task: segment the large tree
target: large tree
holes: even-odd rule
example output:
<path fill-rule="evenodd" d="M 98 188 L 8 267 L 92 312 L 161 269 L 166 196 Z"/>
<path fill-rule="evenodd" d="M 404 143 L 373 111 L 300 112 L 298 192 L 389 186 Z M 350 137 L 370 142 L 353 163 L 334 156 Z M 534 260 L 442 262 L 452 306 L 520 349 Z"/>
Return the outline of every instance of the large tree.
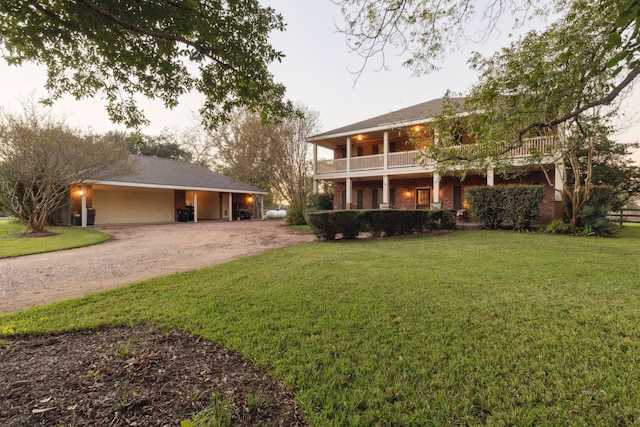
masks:
<path fill-rule="evenodd" d="M 136 101 L 137 93 L 152 99 L 159 99 L 169 108 L 177 106 L 179 96 L 196 89 L 206 97 L 201 111 L 205 122 L 211 128 L 226 120 L 233 109 L 240 106 L 259 113 L 264 121 L 290 113 L 290 104 L 283 100 L 285 88 L 274 81 L 268 67 L 272 62 L 281 60 L 283 54 L 272 47 L 268 39 L 271 32 L 284 30 L 283 18 L 271 8 L 261 6 L 258 0 L 233 1 L 181 0 L 74 0 L 3 0 L 0 4 L 0 43 L 2 55 L 9 64 L 16 65 L 33 62 L 46 66 L 48 73 L 46 87 L 49 92 L 48 102 L 52 102 L 68 93 L 78 99 L 104 96 L 111 119 L 135 128 L 147 122 Z"/>
<path fill-rule="evenodd" d="M 0 211 L 8 212 L 24 223 L 30 233 L 42 232 L 53 213 L 68 203 L 70 189 L 91 179 L 99 179 L 132 171 L 126 160 L 130 154 L 120 145 L 97 137 L 80 134 L 52 115 L 32 108 L 26 108 L 22 114 L 1 114 L 0 119 Z"/>
<path fill-rule="evenodd" d="M 274 197 L 283 199 L 294 209 L 303 209 L 311 189 L 311 168 L 306 139 L 309 135 L 316 131 L 319 123 L 318 113 L 305 107 L 298 107 L 299 114 L 287 118 L 276 124 L 263 126 L 257 115 L 246 110 L 237 110 L 233 120 L 214 134 L 217 152 L 218 170 L 234 178 L 270 189 Z"/>

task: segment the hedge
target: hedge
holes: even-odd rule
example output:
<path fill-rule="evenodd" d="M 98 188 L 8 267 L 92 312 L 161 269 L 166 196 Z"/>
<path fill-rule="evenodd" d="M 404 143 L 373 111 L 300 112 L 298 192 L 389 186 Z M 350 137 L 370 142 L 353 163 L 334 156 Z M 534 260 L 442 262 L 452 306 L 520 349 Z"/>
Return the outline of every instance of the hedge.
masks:
<path fill-rule="evenodd" d="M 360 232 L 370 232 L 375 236 L 391 236 L 411 234 L 438 229 L 455 229 L 455 211 L 396 210 L 339 210 L 335 211 L 306 212 L 305 217 L 312 230 L 317 237 L 328 240 L 333 240 L 339 235 L 344 239 L 355 239 Z"/>
<path fill-rule="evenodd" d="M 518 230 L 527 229 L 538 216 L 544 196 L 544 186 L 538 185 L 531 186 L 502 186 L 470 188 L 466 190 L 466 198 L 470 205 L 474 219 L 482 224 L 483 228 L 495 229 L 502 228 L 510 228 Z"/>

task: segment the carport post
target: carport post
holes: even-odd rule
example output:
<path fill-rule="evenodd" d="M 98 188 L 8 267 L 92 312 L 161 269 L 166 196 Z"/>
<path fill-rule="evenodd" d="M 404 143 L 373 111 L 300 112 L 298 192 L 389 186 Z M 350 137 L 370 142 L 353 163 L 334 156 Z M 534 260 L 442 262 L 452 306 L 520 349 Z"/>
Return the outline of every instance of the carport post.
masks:
<path fill-rule="evenodd" d="M 81 208 L 81 226 L 83 227 L 87 227 L 87 208 L 86 191 L 87 193 L 86 185 L 83 184 L 82 187 Z"/>
<path fill-rule="evenodd" d="M 198 221 L 198 204 L 197 191 L 194 191 L 194 223 L 197 223 Z"/>
<path fill-rule="evenodd" d="M 228 204 L 229 220 L 230 222 L 233 221 L 233 193 L 229 193 L 229 206 Z"/>

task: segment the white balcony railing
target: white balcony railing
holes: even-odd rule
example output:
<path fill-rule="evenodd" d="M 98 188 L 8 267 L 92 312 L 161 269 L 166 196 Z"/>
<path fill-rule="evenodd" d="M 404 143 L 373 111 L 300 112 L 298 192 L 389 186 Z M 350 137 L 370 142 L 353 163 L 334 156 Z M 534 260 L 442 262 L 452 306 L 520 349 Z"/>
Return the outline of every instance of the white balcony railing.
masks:
<path fill-rule="evenodd" d="M 361 170 L 382 169 L 384 166 L 384 155 L 380 154 L 377 155 L 354 157 L 351 160 L 351 170 Z"/>
<path fill-rule="evenodd" d="M 552 154 L 554 147 L 554 138 L 550 137 L 535 137 L 525 139 L 523 145 L 510 151 L 508 155 L 511 158 L 523 158 L 531 156 L 533 151 L 542 154 Z"/>
<path fill-rule="evenodd" d="M 319 174 L 324 173 L 345 172 L 347 164 L 345 159 L 330 159 L 326 160 L 317 160 L 316 171 Z"/>
<path fill-rule="evenodd" d="M 552 154 L 554 146 L 554 139 L 551 137 L 536 137 L 525 140 L 525 144 L 521 147 L 514 149 L 509 152 L 508 157 L 516 159 L 530 157 L 533 152 L 545 154 Z M 406 168 L 419 166 L 416 160 L 420 152 L 417 150 L 406 151 L 393 153 L 388 153 L 388 162 L 387 166 L 389 169 Z M 355 157 L 351 158 L 351 171 L 378 170 L 384 169 L 384 154 Z M 338 173 L 347 171 L 347 159 L 338 159 L 318 160 L 316 166 L 316 173 L 321 174 Z M 435 165 L 434 159 L 423 159 L 422 167 L 427 167 Z"/>

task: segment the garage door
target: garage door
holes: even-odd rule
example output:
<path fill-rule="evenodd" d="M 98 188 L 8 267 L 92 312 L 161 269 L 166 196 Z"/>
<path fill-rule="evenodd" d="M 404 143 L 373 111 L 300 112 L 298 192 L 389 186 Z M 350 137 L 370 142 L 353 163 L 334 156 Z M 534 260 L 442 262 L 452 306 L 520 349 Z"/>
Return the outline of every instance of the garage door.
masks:
<path fill-rule="evenodd" d="M 93 206 L 96 211 L 95 224 L 116 224 L 174 222 L 174 209 L 173 190 L 149 189 L 139 189 L 123 187 L 105 187 L 93 186 Z"/>

